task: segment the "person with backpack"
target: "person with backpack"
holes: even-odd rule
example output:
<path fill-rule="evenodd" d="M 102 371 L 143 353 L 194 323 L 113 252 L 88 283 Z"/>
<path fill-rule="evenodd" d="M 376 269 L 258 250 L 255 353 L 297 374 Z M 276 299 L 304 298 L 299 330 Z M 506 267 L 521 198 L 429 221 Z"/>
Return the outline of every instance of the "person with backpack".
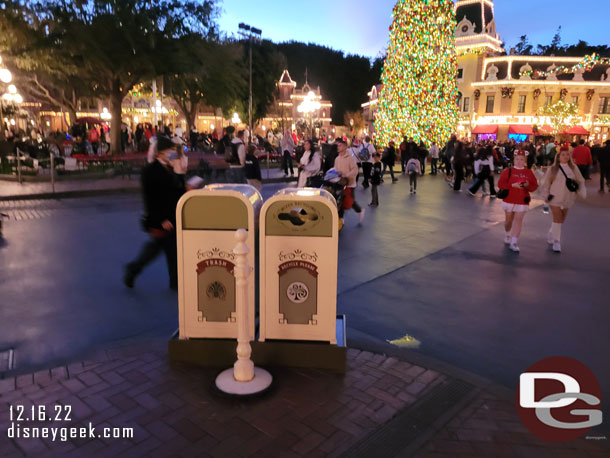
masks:
<path fill-rule="evenodd" d="M 522 150 L 517 150 L 514 154 L 514 166 L 504 170 L 501 175 L 498 184 L 499 191 L 498 196 L 503 199 L 502 208 L 505 213 L 505 234 L 504 243 L 508 245 L 511 251 L 518 253 L 520 250 L 517 244 L 521 232 L 525 214 L 528 210 L 531 199 L 530 193 L 535 191 L 538 187 L 538 182 L 533 172 L 525 167 L 526 163 L 526 152 Z"/>
<path fill-rule="evenodd" d="M 419 158 L 417 154 L 413 154 L 409 160 L 406 165 L 406 171 L 409 176 L 410 186 L 410 194 L 416 194 L 417 183 L 417 179 L 418 175 L 422 174 L 421 164 L 420 163 Z"/>
<path fill-rule="evenodd" d="M 286 129 L 280 143 L 282 154 L 282 168 L 283 168 L 285 177 L 288 177 L 288 171 L 290 168 L 290 176 L 294 178 L 294 171 L 292 163 L 292 155 L 294 151 L 296 144 L 292 135 L 290 131 Z"/>
<path fill-rule="evenodd" d="M 568 147 L 564 146 L 556 156 L 554 163 L 547 171 L 542 181 L 541 190 L 547 201 L 552 213 L 552 224 L 547 237 L 547 242 L 551 245 L 554 252 L 561 253 L 561 234 L 562 226 L 565 222 L 569 210 L 575 203 L 577 194 L 586 199 L 586 192 L 585 179 L 582 174 L 579 167 L 574 163 Z"/>
<path fill-rule="evenodd" d="M 488 195 L 485 188 L 486 181 L 489 185 L 491 198 L 496 198 L 496 192 L 494 182 L 494 159 L 489 147 L 485 147 L 479 150 L 477 158 L 474 163 L 474 171 L 476 179 L 472 186 L 468 190 L 468 194 L 471 196 L 475 196 L 481 186 L 483 189 L 483 196 Z"/>
<path fill-rule="evenodd" d="M 376 152 L 375 147 L 371 144 L 371 140 L 369 136 L 366 136 L 364 141 L 362 144 L 358 155 L 362 165 L 362 169 L 364 178 L 363 183 L 363 188 L 365 189 L 369 187 L 369 182 L 371 178 L 371 172 L 374 162 L 374 157 L 373 157 Z"/>
<path fill-rule="evenodd" d="M 394 141 L 390 141 L 387 148 L 384 151 L 381 160 L 383 164 L 383 168 L 381 176 L 381 181 L 383 184 L 383 177 L 385 174 L 387 168 L 389 168 L 392 180 L 392 184 L 398 181 L 394 175 L 394 169 L 396 158 L 396 152 L 395 145 Z"/>

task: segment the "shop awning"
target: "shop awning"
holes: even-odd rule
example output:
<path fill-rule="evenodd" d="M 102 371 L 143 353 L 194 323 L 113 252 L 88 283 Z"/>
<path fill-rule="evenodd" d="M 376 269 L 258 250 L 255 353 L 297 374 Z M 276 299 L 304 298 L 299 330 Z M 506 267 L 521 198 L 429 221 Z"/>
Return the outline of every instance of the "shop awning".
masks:
<path fill-rule="evenodd" d="M 524 125 L 510 125 L 509 128 L 509 134 L 526 135 L 533 135 L 533 131 L 532 126 Z"/>
<path fill-rule="evenodd" d="M 498 126 L 496 125 L 477 125 L 472 132 L 474 134 L 497 134 L 498 132 Z"/>
<path fill-rule="evenodd" d="M 538 134 L 552 134 L 553 132 L 553 128 L 547 125 L 543 125 L 545 126 L 538 127 Z"/>
<path fill-rule="evenodd" d="M 579 125 L 575 126 L 574 126 L 567 131 L 566 130 L 566 134 L 571 135 L 584 135 L 588 136 L 590 133 L 583 127 Z"/>

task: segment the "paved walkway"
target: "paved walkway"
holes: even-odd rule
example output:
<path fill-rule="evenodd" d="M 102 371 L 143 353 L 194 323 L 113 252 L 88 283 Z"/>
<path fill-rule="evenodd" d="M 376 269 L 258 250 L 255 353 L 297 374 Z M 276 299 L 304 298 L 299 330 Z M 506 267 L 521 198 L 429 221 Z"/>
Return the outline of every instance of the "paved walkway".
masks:
<path fill-rule="evenodd" d="M 168 363 L 165 341 L 152 342 L 107 350 L 86 361 L 0 381 L 0 450 L 4 456 L 82 457 L 86 456 L 113 457 L 305 457 L 410 456 L 433 457 L 604 457 L 608 455 L 597 442 L 580 440 L 564 444 L 548 444 L 536 439 L 521 425 L 511 401 L 494 392 L 494 386 L 481 388 L 425 368 L 395 358 L 363 351 L 348 350 L 348 372 L 344 376 L 306 369 L 275 369 L 273 389 L 261 397 L 249 400 L 238 400 L 222 396 L 212 388 L 216 371 Z M 5 433 L 14 424 L 9 421 L 8 405 L 23 405 L 27 416 L 31 406 L 45 405 L 47 412 L 54 412 L 55 406 L 71 406 L 70 421 L 22 421 L 19 427 L 87 427 L 90 422 L 95 429 L 94 438 L 60 440 L 23 438 L 9 439 Z M 105 428 L 133 428 L 133 438 L 99 438 Z M 459 396 L 447 397 L 447 386 L 460 385 Z M 426 420 L 426 415 L 431 409 L 439 415 Z"/>

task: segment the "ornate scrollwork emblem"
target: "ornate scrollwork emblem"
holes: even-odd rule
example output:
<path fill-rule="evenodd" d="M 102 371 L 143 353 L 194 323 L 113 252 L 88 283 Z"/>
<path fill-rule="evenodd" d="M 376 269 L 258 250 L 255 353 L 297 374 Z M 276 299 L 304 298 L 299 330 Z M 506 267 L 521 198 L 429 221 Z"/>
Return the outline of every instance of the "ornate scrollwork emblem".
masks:
<path fill-rule="evenodd" d="M 318 258 L 317 253 L 310 254 L 306 253 L 299 249 L 289 253 L 280 252 L 279 258 L 280 262 L 298 260 L 316 262 Z"/>
<path fill-rule="evenodd" d="M 288 286 L 287 295 L 291 302 L 298 304 L 305 302 L 309 296 L 309 291 L 308 286 L 301 282 L 294 282 Z"/>
<path fill-rule="evenodd" d="M 235 259 L 235 254 L 231 252 L 223 251 L 218 248 L 212 248 L 214 249 L 204 251 L 200 249 L 197 253 L 198 260 L 210 258 L 215 258 L 226 259 L 234 261 Z"/>
<path fill-rule="evenodd" d="M 227 292 L 225 287 L 221 282 L 215 281 L 208 285 L 206 291 L 207 297 L 211 299 L 216 299 L 225 300 Z"/>

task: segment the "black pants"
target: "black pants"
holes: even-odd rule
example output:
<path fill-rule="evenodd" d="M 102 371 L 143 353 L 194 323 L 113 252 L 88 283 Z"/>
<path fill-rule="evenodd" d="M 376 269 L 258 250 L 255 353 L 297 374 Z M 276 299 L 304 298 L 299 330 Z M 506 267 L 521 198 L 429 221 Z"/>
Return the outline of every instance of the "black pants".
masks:
<path fill-rule="evenodd" d="M 371 205 L 377 206 L 379 205 L 378 194 L 378 185 L 372 184 L 371 187 L 371 194 L 372 198 Z"/>
<path fill-rule="evenodd" d="M 590 179 L 590 169 L 589 165 L 577 165 L 582 175 L 586 180 Z"/>
<path fill-rule="evenodd" d="M 453 189 L 458 192 L 461 188 L 461 182 L 463 181 L 464 177 L 464 170 L 462 165 L 454 164 L 454 185 Z"/>
<path fill-rule="evenodd" d="M 426 161 L 428 160 L 424 157 L 425 158 L 420 158 L 421 172 L 422 175 L 425 175 L 426 165 Z"/>
<path fill-rule="evenodd" d="M 391 164 L 383 163 L 382 177 L 382 179 L 385 174 L 387 168 L 389 168 L 390 174 L 393 182 L 394 180 L 395 182 L 394 169 L 393 171 L 394 165 L 395 164 Z"/>
<path fill-rule="evenodd" d="M 363 183 L 363 187 L 366 188 L 369 186 L 369 181 L 371 177 L 372 163 L 368 162 L 362 162 L 362 169 L 364 178 Z"/>
<path fill-rule="evenodd" d="M 292 156 L 287 150 L 283 152 L 282 163 L 282 167 L 284 171 L 285 174 L 288 175 L 288 171 L 290 168 L 290 175 L 294 177 L 294 172 L 292 162 Z"/>
<path fill-rule="evenodd" d="M 436 158 L 432 158 L 431 161 L 431 173 L 432 175 L 436 175 L 438 172 L 438 159 Z"/>
<path fill-rule="evenodd" d="M 163 238 L 151 238 L 143 247 L 137 259 L 127 265 L 127 271 L 130 276 L 137 277 L 145 267 L 156 259 L 163 250 L 165 253 L 170 281 L 170 288 L 176 289 L 178 284 L 177 269 L 177 248 L 176 233 L 174 232 Z"/>
<path fill-rule="evenodd" d="M 492 175 L 483 176 L 479 175 L 476 179 L 473 185 L 469 189 L 473 194 L 477 194 L 476 193 L 487 179 L 489 185 L 490 191 L 490 195 L 496 195 L 495 185 L 494 178 Z"/>
<path fill-rule="evenodd" d="M 405 174 L 406 168 L 406 164 L 407 164 L 409 160 L 410 159 L 406 157 L 404 158 L 401 157 L 401 164 L 402 174 Z"/>
<path fill-rule="evenodd" d="M 417 186 L 417 178 L 418 174 L 415 172 L 410 172 L 409 175 L 410 186 L 412 190 L 416 190 Z"/>
<path fill-rule="evenodd" d="M 446 156 L 444 160 L 445 168 L 445 172 L 447 176 L 451 175 L 452 173 L 451 159 L 447 156 Z"/>
<path fill-rule="evenodd" d="M 604 178 L 606 182 L 606 187 L 607 185 L 610 189 L 610 167 L 606 168 L 604 168 L 600 167 L 600 190 L 604 191 Z"/>

